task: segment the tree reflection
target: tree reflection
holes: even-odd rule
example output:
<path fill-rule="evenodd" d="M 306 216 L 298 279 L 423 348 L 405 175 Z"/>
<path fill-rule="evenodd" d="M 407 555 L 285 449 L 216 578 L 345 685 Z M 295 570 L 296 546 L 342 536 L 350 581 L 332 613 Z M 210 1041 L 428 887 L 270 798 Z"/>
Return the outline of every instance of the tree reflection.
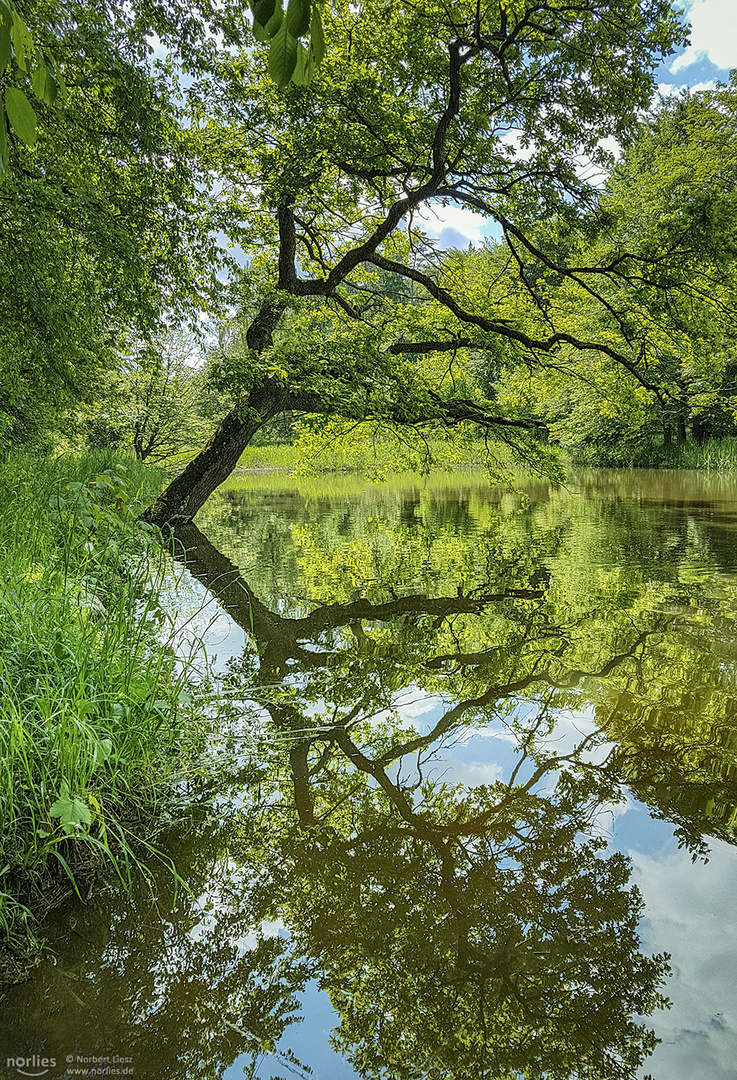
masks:
<path fill-rule="evenodd" d="M 490 584 L 444 597 L 421 595 L 323 605 L 301 618 L 287 619 L 265 609 L 233 566 L 191 526 L 179 538 L 188 553 L 188 564 L 256 640 L 258 654 L 231 668 L 231 686 L 243 675 L 271 689 L 263 703 L 269 715 L 272 749 L 249 812 L 241 815 L 237 860 L 263 869 L 250 900 L 250 919 L 283 918 L 295 956 L 309 957 L 342 1020 L 334 1040 L 362 1076 L 631 1077 L 655 1043 L 651 1033 L 633 1017 L 646 1015 L 664 1001 L 658 992 L 667 959 L 642 955 L 637 934 L 641 897 L 628 885 L 629 863 L 589 832 L 602 801 L 618 798 L 618 784 L 601 764 L 584 760 L 599 736 L 589 737 L 565 754 L 544 748 L 553 694 L 562 702 L 587 678 L 603 679 L 630 660 L 638 661 L 654 627 L 637 633 L 595 670 L 561 664 L 569 643 L 549 617 L 542 590 Z M 504 723 L 519 736 L 519 758 L 508 779 L 471 788 L 434 779 L 430 768 L 438 747 L 471 723 Z M 410 730 L 392 718 L 393 697 L 400 688 L 420 682 L 455 699 L 425 734 Z M 539 699 L 534 722 L 522 723 L 514 712 L 520 696 L 534 691 Z M 495 644 L 469 650 L 485 618 L 496 634 Z"/>
<path fill-rule="evenodd" d="M 643 1020 L 660 1005 L 668 958 L 643 955 L 637 931 L 642 905 L 624 856 L 607 851 L 601 824 L 603 811 L 631 791 L 672 822 L 695 855 L 705 853 L 705 834 L 735 839 L 734 593 L 708 597 L 679 575 L 657 585 L 630 571 L 609 574 L 563 557 L 562 532 L 553 528 L 537 546 L 525 522 L 463 538 L 414 526 L 408 555 L 401 537 L 387 534 L 338 552 L 302 534 L 299 594 L 288 618 L 263 603 L 235 566 L 192 525 L 179 535 L 176 550 L 248 634 L 248 648 L 230 667 L 222 689 L 229 703 L 217 738 L 232 751 L 232 771 L 195 834 L 171 839 L 178 868 L 191 887 L 164 918 L 142 892 L 132 913 L 124 898 L 80 917 L 81 940 L 68 951 L 64 969 L 45 972 L 46 1000 L 40 1007 L 17 991 L 9 1031 L 24 1022 L 40 1033 L 33 1049 L 132 1053 L 151 1076 L 218 1077 L 237 1059 L 248 1075 L 289 1077 L 306 1069 L 282 1048 L 306 984 L 317 980 L 340 1015 L 333 1042 L 366 1080 L 633 1079 L 656 1041 Z M 455 742 L 482 735 L 498 738 L 506 762 L 473 787 L 442 775 Z M 432 704 L 420 723 L 401 711 L 410 694 Z M 213 797 L 192 777 L 182 795 L 185 806 Z M 167 879 L 159 875 L 160 912 L 168 912 Z M 420 553 L 426 562 L 420 589 L 416 570 Z M 575 717 L 563 739 L 560 717 Z"/>

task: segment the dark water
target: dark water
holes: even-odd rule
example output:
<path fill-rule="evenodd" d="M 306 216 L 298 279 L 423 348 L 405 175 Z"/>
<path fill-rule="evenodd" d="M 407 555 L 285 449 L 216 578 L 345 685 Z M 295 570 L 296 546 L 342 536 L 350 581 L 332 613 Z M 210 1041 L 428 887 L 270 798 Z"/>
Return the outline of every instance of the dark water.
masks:
<path fill-rule="evenodd" d="M 574 476 L 567 490 L 525 481 L 514 495 L 493 488 L 478 474 L 398 479 L 380 487 L 351 479 L 292 481 L 273 476 L 239 478 L 213 498 L 181 541 L 194 576 L 180 578 L 175 603 L 184 630 L 208 622 L 212 665 L 222 678 L 205 768 L 185 780 L 166 846 L 188 888 L 176 890 L 169 870 L 156 864 L 132 900 L 113 887 L 59 915 L 49 930 L 51 951 L 30 981 L 5 993 L 0 1060 L 8 1075 L 182 1077 L 438 1078 L 655 1077 L 659 1080 L 727 1080 L 737 1075 L 737 947 L 735 825 L 737 818 L 737 480 L 683 473 L 603 472 Z"/>

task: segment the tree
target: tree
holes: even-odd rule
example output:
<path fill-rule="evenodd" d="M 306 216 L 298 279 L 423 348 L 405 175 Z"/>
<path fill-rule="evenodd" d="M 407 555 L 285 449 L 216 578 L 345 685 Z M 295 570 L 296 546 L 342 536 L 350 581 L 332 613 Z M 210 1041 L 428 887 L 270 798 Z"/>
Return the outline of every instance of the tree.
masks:
<path fill-rule="evenodd" d="M 30 146 L 11 134 L 8 146 L 8 171 L 0 186 L 0 326 L 2 406 L 32 429 L 39 416 L 51 415 L 68 430 L 81 406 L 90 404 L 117 363 L 120 348 L 132 337 L 145 340 L 166 320 L 176 324 L 190 320 L 213 293 L 213 271 L 217 263 L 208 206 L 177 84 L 175 56 L 205 65 L 208 44 L 192 44 L 204 33 L 205 15 L 202 9 L 167 13 L 157 5 L 73 4 L 60 8 L 44 0 L 22 0 L 22 13 L 42 56 L 52 49 L 70 96 L 61 116 L 58 104 L 38 101 L 36 145 Z M 148 38 L 155 32 L 179 51 L 156 62 Z M 28 74 L 12 68 L 12 86 L 27 86 Z"/>
<path fill-rule="evenodd" d="M 547 421 L 551 437 L 582 455 L 592 452 L 602 460 L 636 461 L 658 446 L 734 431 L 734 321 L 737 313 L 735 163 L 733 148 L 737 134 L 737 85 L 661 101 L 647 118 L 611 174 L 588 235 L 577 237 L 546 222 L 535 235 L 535 248 L 549 257 L 554 240 L 569 247 L 568 262 L 609 268 L 599 288 L 607 305 L 584 302 L 556 272 L 554 256 L 543 277 L 536 270 L 537 257 L 519 244 L 518 256 L 539 300 L 538 320 L 547 317 L 559 325 L 586 324 L 590 335 L 607 336 L 612 342 L 638 342 L 640 351 L 629 370 L 605 355 L 592 364 L 578 350 L 563 348 L 556 364 L 531 368 L 507 350 L 495 387 L 500 400 Z M 465 257 L 490 269 L 500 261 L 500 252 Z"/>
<path fill-rule="evenodd" d="M 603 164 L 602 137 L 613 134 L 626 142 L 637 111 L 649 103 L 654 65 L 683 38 L 683 30 L 666 0 L 643 6 L 630 0 L 577 0 L 573 3 L 424 4 L 419 8 L 395 1 L 380 8 L 338 3 L 325 18 L 331 49 L 308 87 L 277 88 L 267 79 L 264 49 L 223 57 L 216 77 L 200 79 L 191 93 L 205 155 L 232 197 L 229 236 L 253 252 L 259 279 L 253 312 L 244 329 L 250 355 L 233 373 L 234 405 L 205 449 L 166 490 L 147 515 L 155 523 L 189 519 L 233 468 L 255 430 L 283 409 L 361 418 L 381 417 L 400 424 L 473 422 L 505 439 L 534 460 L 535 449 L 527 434 L 538 426 L 528 418 L 504 413 L 480 393 L 463 350 L 493 348 L 498 340 L 514 342 L 534 360 L 556 355 L 563 344 L 631 368 L 637 356 L 636 342 L 620 347 L 549 326 L 537 337 L 484 302 L 467 306 L 462 289 L 441 279 L 423 254 L 413 218 L 433 199 L 460 204 L 499 220 L 511 235 L 557 213 L 573 224 L 595 201 L 593 191 L 575 172 L 581 152 Z M 382 284 L 390 277 L 412 290 L 412 303 L 397 305 L 387 298 Z M 603 270 L 594 266 L 568 278 L 590 297 Z"/>
<path fill-rule="evenodd" d="M 201 414 L 209 393 L 206 383 L 206 373 L 199 344 L 191 335 L 172 331 L 159 335 L 122 355 L 119 368 L 106 401 L 99 401 L 87 425 L 102 425 L 114 442 L 129 445 L 139 460 L 157 462 L 192 448 L 208 430 L 208 423 Z"/>

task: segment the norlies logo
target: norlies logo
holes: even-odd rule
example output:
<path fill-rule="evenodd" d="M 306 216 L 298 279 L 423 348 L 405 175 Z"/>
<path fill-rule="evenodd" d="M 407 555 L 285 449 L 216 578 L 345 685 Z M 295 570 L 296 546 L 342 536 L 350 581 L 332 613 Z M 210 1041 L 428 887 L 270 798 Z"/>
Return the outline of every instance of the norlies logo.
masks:
<path fill-rule="evenodd" d="M 6 1059 L 6 1065 L 9 1069 L 13 1068 L 19 1073 L 24 1076 L 33 1077 L 42 1077 L 51 1069 L 55 1067 L 56 1063 L 56 1059 L 35 1055 L 28 1057 L 11 1057 Z"/>

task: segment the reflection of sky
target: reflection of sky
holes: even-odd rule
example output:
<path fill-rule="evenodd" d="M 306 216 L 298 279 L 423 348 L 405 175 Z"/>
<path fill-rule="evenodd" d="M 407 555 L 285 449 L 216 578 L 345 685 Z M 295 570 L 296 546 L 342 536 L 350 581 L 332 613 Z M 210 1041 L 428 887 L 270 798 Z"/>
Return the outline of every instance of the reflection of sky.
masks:
<path fill-rule="evenodd" d="M 623 804 L 604 808 L 597 829 L 611 841 L 611 847 L 629 854 L 633 864 L 633 881 L 642 893 L 647 907 L 640 928 L 643 950 L 648 953 L 671 953 L 673 973 L 664 991 L 673 1003 L 672 1008 L 647 1019 L 662 1041 L 642 1071 L 659 1080 L 733 1080 L 737 1074 L 737 1005 L 734 994 L 734 974 L 737 969 L 737 915 L 733 898 L 737 895 L 737 852 L 727 844 L 714 842 L 710 863 L 692 863 L 689 853 L 678 849 L 670 824 L 652 819 L 645 806 L 629 797 Z M 518 757 L 508 731 L 503 726 L 490 730 L 467 728 L 451 737 L 432 758 L 433 775 L 447 783 L 488 784 L 508 777 Z M 303 1023 L 290 1027 L 282 1043 L 313 1070 L 313 1080 L 352 1080 L 357 1074 L 329 1048 L 329 1030 L 339 1022 L 326 996 L 313 983 L 303 997 Z M 442 699 L 408 688 L 399 699 L 399 713 L 421 734 L 432 730 L 448 705 Z M 549 741 L 549 750 L 564 754 L 593 729 L 590 715 L 565 712 Z M 272 1075 L 276 1062 L 267 1056 L 257 1074 L 264 1079 Z M 225 1073 L 225 1080 L 235 1080 L 237 1063 Z"/>
<path fill-rule="evenodd" d="M 625 803 L 605 809 L 598 824 L 613 848 L 629 854 L 633 864 L 633 881 L 643 894 L 646 907 L 640 930 L 645 953 L 671 953 L 673 973 L 664 993 L 674 1002 L 671 1009 L 648 1018 L 662 1042 L 643 1070 L 659 1080 L 731 1080 L 737 1076 L 737 999 L 734 992 L 737 967 L 737 851 L 727 844 L 715 840 L 709 864 L 693 863 L 688 852 L 678 849 L 671 824 L 653 819 L 644 805 L 629 797 Z M 453 742 L 434 759 L 436 771 L 447 782 L 490 783 L 508 776 L 517 758 L 512 742 L 499 730 L 475 732 L 467 729 L 464 737 Z M 562 713 L 549 741 L 549 750 L 566 754 L 593 728 L 590 715 Z M 443 704 L 428 698 L 426 711 L 414 704 L 415 725 L 423 732 L 430 729 L 442 713 Z"/>
<path fill-rule="evenodd" d="M 609 839 L 612 847 L 631 856 L 634 881 L 642 893 L 647 907 L 640 928 L 643 950 L 648 953 L 671 953 L 673 973 L 664 991 L 673 1003 L 672 1008 L 647 1019 L 662 1041 L 641 1072 L 660 1080 L 733 1080 L 737 1074 L 737 1003 L 734 992 L 734 974 L 737 969 L 737 918 L 734 901 L 737 890 L 737 852 L 727 844 L 714 841 L 711 862 L 693 864 L 688 853 L 678 849 L 670 824 L 652 818 L 644 805 L 629 797 L 622 805 L 604 807 L 595 830 Z M 313 982 L 301 996 L 303 1020 L 289 1027 L 277 1049 L 277 1057 L 265 1053 L 256 1074 L 265 1080 L 273 1075 L 307 1077 L 316 1080 L 353 1080 L 358 1075 L 329 1045 L 330 1030 L 339 1024 L 326 994 Z M 446 783 L 489 784 L 508 778 L 518 759 L 512 732 L 500 720 L 492 725 L 457 729 L 439 745 L 423 774 Z M 452 703 L 440 695 L 427 694 L 415 685 L 398 692 L 393 703 L 403 723 L 423 735 L 432 730 Z M 557 711 L 555 731 L 544 740 L 550 753 L 568 754 L 594 728 L 592 712 Z M 217 618 L 208 635 L 208 655 L 216 671 L 242 646 L 243 632 L 217 607 Z M 182 604 L 181 592 L 175 625 L 182 627 L 195 612 L 195 620 L 212 616 L 202 608 L 203 595 L 195 588 L 188 604 Z M 243 1054 L 224 1072 L 224 1080 L 237 1080 L 251 1057 Z M 516 716 L 522 721 L 534 719 L 536 703 L 527 701 L 520 704 Z M 280 1055 L 287 1049 L 312 1070 L 308 1075 Z M 596 759 L 608 752 L 605 744 L 593 750 Z M 372 718 L 376 722 L 388 719 L 385 711 Z"/>
<path fill-rule="evenodd" d="M 737 1073 L 737 1004 L 734 985 L 737 968 L 737 854 L 731 846 L 714 840 L 709 865 L 693 864 L 688 853 L 677 849 L 668 824 L 651 822 L 641 842 L 625 846 L 633 861 L 634 880 L 642 891 L 648 908 L 640 930 L 645 951 L 671 953 L 673 974 L 665 991 L 674 1004 L 670 1010 L 656 1016 L 655 1030 L 662 1040 L 647 1068 L 659 1080 L 733 1080 Z M 649 823 L 648 813 L 640 810 L 639 819 Z M 655 855 L 646 850 L 649 845 L 659 849 Z"/>

